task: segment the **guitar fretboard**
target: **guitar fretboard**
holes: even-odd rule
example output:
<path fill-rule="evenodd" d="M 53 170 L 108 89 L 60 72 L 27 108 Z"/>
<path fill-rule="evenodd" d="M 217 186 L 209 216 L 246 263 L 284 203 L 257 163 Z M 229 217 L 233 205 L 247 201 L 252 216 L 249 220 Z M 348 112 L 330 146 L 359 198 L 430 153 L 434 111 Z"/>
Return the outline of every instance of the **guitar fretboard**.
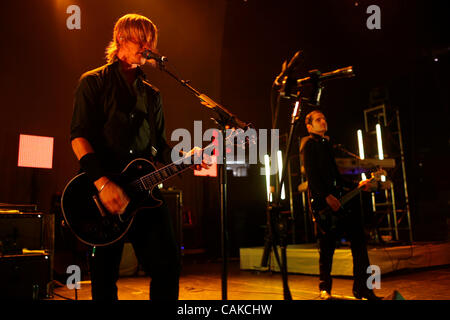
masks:
<path fill-rule="evenodd" d="M 357 188 L 353 190 L 352 190 L 342 197 L 340 201 L 342 205 L 344 205 L 354 197 L 358 194 L 359 194 L 360 190 L 361 189 Z"/>
<path fill-rule="evenodd" d="M 148 174 L 134 181 L 132 184 L 140 189 L 151 190 L 155 186 L 177 174 L 181 173 L 186 170 L 195 165 L 194 158 L 194 154 L 185 158 L 181 159 L 162 168 Z M 226 141 L 232 140 L 239 132 L 237 129 L 226 138 Z M 210 152 L 214 147 L 213 142 L 203 149 L 203 152 Z"/>
<path fill-rule="evenodd" d="M 360 193 L 360 187 L 357 187 L 343 196 L 340 200 L 341 204 L 344 205 L 354 197 Z M 369 179 L 369 181 L 373 181 L 374 179 L 373 177 Z"/>
<path fill-rule="evenodd" d="M 173 163 L 155 171 L 148 174 L 138 179 L 141 183 L 145 190 L 150 190 L 153 186 L 157 185 L 166 180 L 188 169 L 195 164 L 189 163 L 184 163 L 182 158 L 180 161 Z"/>

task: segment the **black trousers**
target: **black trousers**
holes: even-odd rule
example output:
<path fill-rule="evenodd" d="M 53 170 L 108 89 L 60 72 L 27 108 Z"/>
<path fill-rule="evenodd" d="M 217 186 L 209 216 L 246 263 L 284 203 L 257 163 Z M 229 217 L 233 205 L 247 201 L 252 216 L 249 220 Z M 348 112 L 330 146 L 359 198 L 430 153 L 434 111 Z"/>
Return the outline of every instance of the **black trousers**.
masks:
<path fill-rule="evenodd" d="M 366 240 L 361 215 L 358 206 L 353 205 L 352 208 L 346 209 L 346 215 L 338 220 L 337 229 L 334 231 L 329 231 L 324 233 L 318 232 L 319 262 L 320 275 L 319 288 L 320 292 L 324 290 L 331 293 L 332 285 L 332 279 L 331 274 L 333 257 L 337 242 L 343 237 L 350 241 L 353 261 L 353 273 L 354 279 L 353 290 L 360 290 L 366 288 L 366 282 L 370 274 L 367 273 L 367 269 L 370 264 L 367 251 Z"/>
<path fill-rule="evenodd" d="M 132 243 L 137 259 L 151 279 L 150 284 L 150 300 L 177 300 L 179 291 L 180 259 L 179 247 L 176 241 L 173 229 L 172 220 L 165 204 L 157 208 L 141 210 L 136 215 L 132 225 L 127 234 L 123 239 L 109 246 L 95 248 L 95 253 L 90 255 L 90 266 L 93 300 L 118 300 L 117 288 L 116 283 L 119 276 L 119 269 L 125 238 Z"/>

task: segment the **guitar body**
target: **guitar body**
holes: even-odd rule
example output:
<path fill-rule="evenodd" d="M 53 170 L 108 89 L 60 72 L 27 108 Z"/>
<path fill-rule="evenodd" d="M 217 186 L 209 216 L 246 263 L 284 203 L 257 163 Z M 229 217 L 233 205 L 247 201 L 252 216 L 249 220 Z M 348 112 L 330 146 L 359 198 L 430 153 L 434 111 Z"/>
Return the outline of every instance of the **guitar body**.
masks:
<path fill-rule="evenodd" d="M 339 224 L 344 218 L 348 217 L 348 211 L 342 207 L 361 192 L 361 186 L 357 185 L 359 186 L 343 195 L 343 190 L 337 190 L 333 195 L 339 200 L 341 204 L 341 208 L 337 211 L 332 211 L 331 207 L 327 203 L 325 199 L 311 199 L 311 205 L 312 213 L 316 222 L 321 230 L 325 233 L 330 232 L 339 232 Z M 366 179 L 367 183 L 378 182 L 380 181 L 382 176 L 386 176 L 386 171 L 379 169 L 375 172 L 373 172 L 371 178 L 367 180 Z"/>
<path fill-rule="evenodd" d="M 333 211 L 327 203 L 325 199 L 317 198 L 312 198 L 311 201 L 311 207 L 313 216 L 315 221 L 320 229 L 324 233 L 337 232 L 339 228 L 339 223 L 346 214 L 345 209 L 341 207 L 338 211 Z M 337 191 L 334 195 L 337 199 L 341 198 L 341 193 Z"/>
<path fill-rule="evenodd" d="M 86 174 L 82 173 L 74 177 L 66 186 L 63 192 L 61 200 L 61 206 L 64 218 L 66 223 L 78 239 L 84 243 L 91 246 L 104 246 L 112 244 L 121 239 L 128 231 L 134 219 L 135 213 L 144 208 L 152 208 L 160 206 L 163 201 L 153 196 L 152 192 L 153 188 L 146 189 L 139 182 L 139 178 L 151 172 L 155 171 L 155 166 L 149 161 L 145 159 L 135 159 L 127 165 L 120 175 L 110 177 L 111 180 L 122 188 L 131 200 L 124 213 L 120 215 L 112 214 L 104 207 L 100 200 L 97 189 L 94 184 L 90 182 Z"/>

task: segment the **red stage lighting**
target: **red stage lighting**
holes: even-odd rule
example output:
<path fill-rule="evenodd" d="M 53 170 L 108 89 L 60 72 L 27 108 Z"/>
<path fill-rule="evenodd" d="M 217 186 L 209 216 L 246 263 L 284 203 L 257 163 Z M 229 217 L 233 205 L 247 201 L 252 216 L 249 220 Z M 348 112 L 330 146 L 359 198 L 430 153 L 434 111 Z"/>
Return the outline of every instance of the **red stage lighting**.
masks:
<path fill-rule="evenodd" d="M 52 137 L 37 136 L 31 135 L 20 134 L 19 141 L 18 166 L 21 167 L 44 168 L 48 169 L 52 169 L 53 151 L 54 138 Z"/>

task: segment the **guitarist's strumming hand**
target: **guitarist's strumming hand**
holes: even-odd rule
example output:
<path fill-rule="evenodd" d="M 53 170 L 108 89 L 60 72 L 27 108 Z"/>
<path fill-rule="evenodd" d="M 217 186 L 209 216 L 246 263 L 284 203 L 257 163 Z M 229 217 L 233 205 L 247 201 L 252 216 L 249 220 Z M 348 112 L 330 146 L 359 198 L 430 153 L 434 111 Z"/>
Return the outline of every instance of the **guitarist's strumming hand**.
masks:
<path fill-rule="evenodd" d="M 93 183 L 96 187 L 99 192 L 99 196 L 102 203 L 110 213 L 115 214 L 120 214 L 124 213 L 127 206 L 130 201 L 129 197 L 125 193 L 122 188 L 106 177 L 102 177 Z"/>
<path fill-rule="evenodd" d="M 331 194 L 327 196 L 326 199 L 327 204 L 329 205 L 334 212 L 338 211 L 340 209 L 341 205 L 340 201 L 335 197 Z"/>

